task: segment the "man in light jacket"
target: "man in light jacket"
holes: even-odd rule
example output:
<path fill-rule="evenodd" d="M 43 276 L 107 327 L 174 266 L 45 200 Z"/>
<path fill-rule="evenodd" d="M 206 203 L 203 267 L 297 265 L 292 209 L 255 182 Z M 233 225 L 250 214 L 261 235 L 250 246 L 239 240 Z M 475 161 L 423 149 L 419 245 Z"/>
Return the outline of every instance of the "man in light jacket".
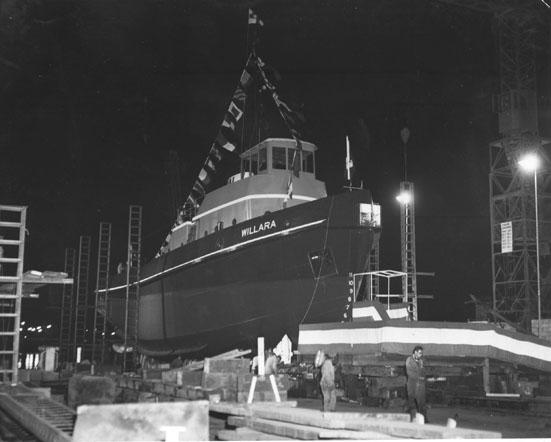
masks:
<path fill-rule="evenodd" d="M 335 372 L 331 357 L 323 352 L 318 352 L 319 354 L 318 363 L 321 367 L 320 387 L 322 392 L 323 400 L 323 412 L 335 411 L 336 401 L 335 376 Z"/>

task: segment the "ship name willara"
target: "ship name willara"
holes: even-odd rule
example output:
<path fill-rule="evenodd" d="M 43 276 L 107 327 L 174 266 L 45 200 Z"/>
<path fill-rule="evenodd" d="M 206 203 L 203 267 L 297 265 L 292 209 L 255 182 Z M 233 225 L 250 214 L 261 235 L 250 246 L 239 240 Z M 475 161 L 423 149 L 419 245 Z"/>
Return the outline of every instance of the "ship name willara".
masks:
<path fill-rule="evenodd" d="M 260 232 L 273 229 L 277 227 L 276 224 L 275 220 L 271 220 L 260 224 L 247 227 L 242 229 L 242 237 L 253 235 Z"/>

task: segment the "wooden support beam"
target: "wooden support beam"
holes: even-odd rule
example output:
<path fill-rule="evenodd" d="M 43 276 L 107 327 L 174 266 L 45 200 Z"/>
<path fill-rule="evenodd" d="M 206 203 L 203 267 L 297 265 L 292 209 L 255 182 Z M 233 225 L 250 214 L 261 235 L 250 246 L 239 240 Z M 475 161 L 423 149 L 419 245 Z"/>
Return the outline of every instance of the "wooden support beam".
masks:
<path fill-rule="evenodd" d="M 222 430 L 218 431 L 217 436 L 217 440 L 230 441 L 258 441 L 287 440 L 293 440 L 290 438 L 278 436 L 272 434 L 268 434 L 253 430 L 245 427 L 242 427 L 235 430 Z"/>

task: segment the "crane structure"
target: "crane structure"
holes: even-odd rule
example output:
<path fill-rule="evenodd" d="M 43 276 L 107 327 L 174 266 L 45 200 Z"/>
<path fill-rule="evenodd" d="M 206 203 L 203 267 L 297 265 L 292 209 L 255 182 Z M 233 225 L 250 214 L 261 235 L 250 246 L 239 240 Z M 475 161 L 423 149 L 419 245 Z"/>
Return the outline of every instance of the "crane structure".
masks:
<path fill-rule="evenodd" d="M 498 117 L 499 138 L 489 144 L 490 173 L 489 177 L 493 310 L 528 332 L 535 331 L 534 320 L 551 316 L 551 266 L 542 264 L 542 260 L 548 260 L 551 243 L 551 178 L 550 143 L 538 134 L 538 104 L 536 63 L 538 52 L 549 54 L 549 42 L 538 45 L 539 37 L 549 31 L 549 4 L 540 0 L 435 0 L 439 2 L 493 15 L 497 40 L 499 63 L 499 92 L 493 99 L 492 106 Z M 542 168 L 536 172 L 539 185 L 533 186 L 534 176 L 526 175 L 519 167 L 519 161 L 525 153 L 536 153 L 542 161 Z"/>

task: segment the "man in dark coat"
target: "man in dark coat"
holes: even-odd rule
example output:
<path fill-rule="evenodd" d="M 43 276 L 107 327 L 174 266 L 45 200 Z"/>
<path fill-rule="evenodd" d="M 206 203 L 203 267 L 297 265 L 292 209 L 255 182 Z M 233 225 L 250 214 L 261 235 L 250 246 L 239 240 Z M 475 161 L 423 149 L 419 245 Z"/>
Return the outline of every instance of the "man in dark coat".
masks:
<path fill-rule="evenodd" d="M 416 346 L 413 350 L 412 355 L 407 358 L 406 363 L 407 384 L 408 410 L 412 420 L 414 419 L 417 412 L 418 412 L 424 416 L 426 422 L 428 422 L 427 416 L 426 399 L 425 373 L 423 357 L 423 348 L 420 346 Z"/>

